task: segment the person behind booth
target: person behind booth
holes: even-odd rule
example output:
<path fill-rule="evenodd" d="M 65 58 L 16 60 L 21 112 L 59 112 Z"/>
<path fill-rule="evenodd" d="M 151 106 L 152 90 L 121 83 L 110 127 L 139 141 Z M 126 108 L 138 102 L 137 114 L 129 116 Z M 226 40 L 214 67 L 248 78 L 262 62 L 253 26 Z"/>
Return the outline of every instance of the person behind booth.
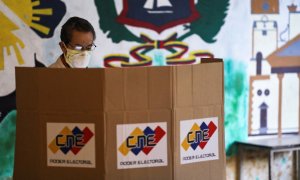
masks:
<path fill-rule="evenodd" d="M 71 17 L 62 27 L 60 36 L 61 40 L 59 44 L 62 51 L 63 52 L 58 59 L 48 67 L 53 68 L 86 68 L 88 65 L 91 58 L 92 51 L 96 48 L 94 41 L 96 38 L 95 32 L 93 26 L 86 20 L 82 18 L 76 17 Z"/>

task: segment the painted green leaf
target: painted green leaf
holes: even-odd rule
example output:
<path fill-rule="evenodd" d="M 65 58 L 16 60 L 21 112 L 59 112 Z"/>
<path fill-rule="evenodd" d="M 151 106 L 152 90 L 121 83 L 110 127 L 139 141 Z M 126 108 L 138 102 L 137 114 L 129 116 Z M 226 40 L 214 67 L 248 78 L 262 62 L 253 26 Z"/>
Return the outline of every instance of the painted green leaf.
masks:
<path fill-rule="evenodd" d="M 0 179 L 7 179 L 11 177 L 12 177 L 13 173 L 14 161 L 15 143 L 16 135 L 16 111 L 14 110 L 7 114 L 7 115 L 0 124 L 0 175 Z"/>
<path fill-rule="evenodd" d="M 123 40 L 128 41 L 132 41 L 141 42 L 141 40 L 129 31 L 124 25 L 119 23 L 116 21 L 117 15 L 116 9 L 115 7 L 114 0 L 95 0 L 95 4 L 97 8 L 98 13 L 100 17 L 99 23 L 103 33 L 107 34 L 107 37 L 113 39 L 111 40 L 115 43 L 119 43 Z"/>
<path fill-rule="evenodd" d="M 196 34 L 200 36 L 205 42 L 212 43 L 216 41 L 217 40 L 213 38 L 217 35 L 224 23 L 225 17 L 226 17 L 229 4 L 229 0 L 199 0 L 199 1 L 196 5 L 196 7 L 201 17 L 197 19 L 198 20 L 192 22 L 189 26 L 185 27 L 190 30 L 190 31 L 178 39 L 181 40 L 181 41 L 193 34 Z"/>

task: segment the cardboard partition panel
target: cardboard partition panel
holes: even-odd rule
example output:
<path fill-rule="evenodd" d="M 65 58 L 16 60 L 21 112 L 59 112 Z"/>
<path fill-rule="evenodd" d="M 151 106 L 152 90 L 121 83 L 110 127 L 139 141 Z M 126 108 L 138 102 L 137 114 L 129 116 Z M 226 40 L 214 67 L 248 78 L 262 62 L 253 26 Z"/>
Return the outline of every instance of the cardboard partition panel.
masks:
<path fill-rule="evenodd" d="M 200 179 L 213 180 L 220 180 L 225 179 L 224 123 L 223 64 L 221 60 L 214 59 L 202 60 L 202 64 L 177 66 L 95 69 L 57 69 L 16 67 L 17 108 L 17 131 L 14 175 L 14 179 L 44 179 L 48 180 L 73 179 L 133 180 L 148 179 L 181 180 L 185 179 L 192 180 Z"/>

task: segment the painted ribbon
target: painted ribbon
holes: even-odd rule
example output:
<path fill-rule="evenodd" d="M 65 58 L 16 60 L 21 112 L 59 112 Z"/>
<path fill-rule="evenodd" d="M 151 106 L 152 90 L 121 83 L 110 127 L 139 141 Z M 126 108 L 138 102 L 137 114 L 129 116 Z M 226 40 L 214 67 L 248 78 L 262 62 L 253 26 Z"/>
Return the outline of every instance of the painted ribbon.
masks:
<path fill-rule="evenodd" d="M 188 64 L 192 64 L 196 62 L 196 58 L 203 57 L 213 58 L 213 54 L 206 51 L 200 51 L 202 50 L 190 52 L 187 57 L 182 57 L 187 53 L 189 48 L 187 43 L 182 42 L 176 40 L 177 36 L 177 32 L 173 34 L 164 40 L 153 40 L 146 35 L 141 33 L 141 38 L 145 43 L 134 47 L 130 50 L 130 54 L 137 62 L 130 62 L 130 58 L 128 55 L 120 54 L 111 54 L 105 57 L 104 58 L 104 67 L 119 67 L 115 64 L 119 62 L 121 67 L 149 66 L 152 65 L 152 57 L 145 54 L 150 51 L 154 49 L 164 49 L 170 52 L 170 55 L 166 56 L 166 64 L 169 65 Z"/>

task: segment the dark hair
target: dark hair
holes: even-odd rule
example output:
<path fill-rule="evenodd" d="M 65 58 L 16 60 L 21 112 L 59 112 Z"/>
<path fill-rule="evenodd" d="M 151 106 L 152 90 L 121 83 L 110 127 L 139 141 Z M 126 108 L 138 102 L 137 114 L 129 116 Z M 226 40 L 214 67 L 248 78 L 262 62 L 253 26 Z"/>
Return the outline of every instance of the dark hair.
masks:
<path fill-rule="evenodd" d="M 96 38 L 95 32 L 93 26 L 86 20 L 82 18 L 76 17 L 72 17 L 68 19 L 66 23 L 62 26 L 61 33 L 60 37 L 62 42 L 63 42 L 66 44 L 67 44 L 71 41 L 72 35 L 72 31 L 75 30 L 82 32 L 92 32 L 94 41 Z"/>

